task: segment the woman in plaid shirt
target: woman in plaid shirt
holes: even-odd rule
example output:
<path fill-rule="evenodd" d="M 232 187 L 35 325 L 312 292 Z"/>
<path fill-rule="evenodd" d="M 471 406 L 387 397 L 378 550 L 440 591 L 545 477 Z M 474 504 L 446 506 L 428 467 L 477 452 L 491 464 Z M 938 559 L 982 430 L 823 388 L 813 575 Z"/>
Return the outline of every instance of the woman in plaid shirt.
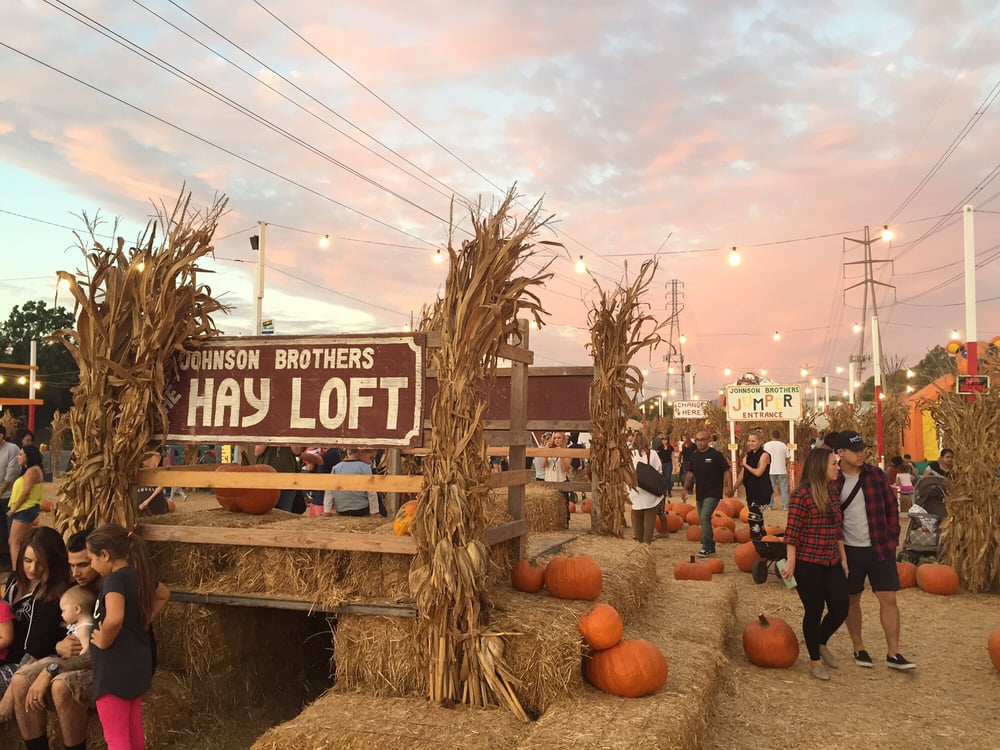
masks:
<path fill-rule="evenodd" d="M 847 581 L 848 570 L 843 537 L 843 517 L 835 484 L 838 474 L 838 457 L 828 448 L 815 448 L 809 453 L 804 464 L 801 483 L 789 500 L 786 534 L 787 558 L 782 574 L 787 581 L 795 576 L 799 595 L 804 607 L 803 632 L 811 663 L 809 672 L 818 679 L 829 680 L 827 667 L 836 668 L 838 663 L 827 647 L 828 640 L 846 620 L 849 604 Z"/>

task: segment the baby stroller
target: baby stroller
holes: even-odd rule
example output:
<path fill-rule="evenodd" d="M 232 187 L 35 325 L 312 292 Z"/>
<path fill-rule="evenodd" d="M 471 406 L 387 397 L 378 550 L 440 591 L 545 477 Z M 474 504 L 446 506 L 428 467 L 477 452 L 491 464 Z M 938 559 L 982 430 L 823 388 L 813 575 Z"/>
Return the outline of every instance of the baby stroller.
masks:
<path fill-rule="evenodd" d="M 777 562 L 786 559 L 787 551 L 785 542 L 765 541 L 758 539 L 752 539 L 753 546 L 758 555 L 763 559 L 754 562 L 751 569 L 752 578 L 755 583 L 762 584 L 767 581 L 770 571 L 780 578 L 780 573 L 777 568 Z"/>
<path fill-rule="evenodd" d="M 909 512 L 909 518 L 902 546 L 897 555 L 898 561 L 918 564 L 923 557 L 938 557 L 940 545 L 940 526 L 947 514 L 945 498 L 948 488 L 948 481 L 944 477 L 926 476 L 919 480 L 915 489 L 914 503 Z"/>

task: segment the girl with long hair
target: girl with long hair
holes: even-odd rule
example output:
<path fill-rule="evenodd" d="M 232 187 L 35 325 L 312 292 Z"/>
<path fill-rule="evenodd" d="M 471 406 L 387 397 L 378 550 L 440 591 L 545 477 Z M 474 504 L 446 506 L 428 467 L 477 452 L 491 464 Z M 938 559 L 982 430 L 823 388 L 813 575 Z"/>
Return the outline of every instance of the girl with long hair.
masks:
<path fill-rule="evenodd" d="M 31 443 L 21 448 L 18 455 L 18 462 L 21 467 L 20 475 L 13 484 L 7 515 L 9 520 L 9 547 L 12 562 L 17 560 L 20 547 L 25 537 L 32 528 L 40 513 L 40 506 L 43 494 L 44 478 L 42 467 L 42 456 L 40 450 Z"/>
<path fill-rule="evenodd" d="M 810 659 L 810 672 L 814 678 L 829 680 L 827 667 L 835 668 L 839 665 L 827 646 L 828 640 L 846 620 L 849 604 L 847 584 L 848 567 L 843 538 L 843 516 L 835 484 L 838 474 L 838 458 L 828 448 L 814 448 L 807 457 L 803 469 L 801 482 L 789 500 L 786 533 L 787 559 L 781 575 L 787 580 L 795 579 L 799 596 L 804 606 L 803 633 Z"/>
<path fill-rule="evenodd" d="M 632 516 L 633 532 L 635 540 L 649 545 L 652 541 L 658 508 L 662 497 L 656 496 L 636 485 L 635 489 L 629 489 L 629 497 L 632 507 Z M 651 450 L 649 438 L 643 432 L 636 432 L 633 437 L 631 450 L 633 463 L 636 467 L 640 462 L 648 464 L 658 471 L 662 473 L 662 465 L 656 452 Z"/>

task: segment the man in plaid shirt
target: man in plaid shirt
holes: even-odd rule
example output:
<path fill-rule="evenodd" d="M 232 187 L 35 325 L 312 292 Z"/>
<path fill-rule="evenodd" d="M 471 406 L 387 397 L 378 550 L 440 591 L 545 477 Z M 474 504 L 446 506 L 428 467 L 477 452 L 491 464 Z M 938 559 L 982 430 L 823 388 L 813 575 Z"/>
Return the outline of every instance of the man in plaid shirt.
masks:
<path fill-rule="evenodd" d="M 864 453 L 866 446 L 861 435 L 852 431 L 838 433 L 833 442 L 840 460 L 841 473 L 837 482 L 844 519 L 843 524 L 845 548 L 849 570 L 848 587 L 850 605 L 846 624 L 854 647 L 854 661 L 858 666 L 873 668 L 873 661 L 866 649 L 862 637 L 861 595 L 867 578 L 879 603 L 881 621 L 887 644 L 887 667 L 899 670 L 912 670 L 917 666 L 899 654 L 900 618 L 896 597 L 899 585 L 895 556 L 900 530 L 897 499 L 883 470 L 866 464 Z"/>

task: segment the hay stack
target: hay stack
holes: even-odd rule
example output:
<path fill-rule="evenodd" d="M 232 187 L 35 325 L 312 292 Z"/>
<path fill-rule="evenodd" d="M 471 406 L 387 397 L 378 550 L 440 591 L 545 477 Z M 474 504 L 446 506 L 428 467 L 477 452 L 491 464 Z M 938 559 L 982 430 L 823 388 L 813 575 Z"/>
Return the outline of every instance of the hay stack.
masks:
<path fill-rule="evenodd" d="M 626 440 L 626 421 L 639 415 L 635 405 L 636 397 L 641 397 L 643 380 L 641 369 L 631 361 L 643 348 L 655 346 L 661 339 L 655 332 L 662 324 L 657 325 L 652 315 L 643 312 L 643 298 L 655 274 L 657 262 L 645 261 L 633 283 L 619 283 L 610 293 L 603 290 L 595 277 L 598 299 L 588 312 L 591 339 L 587 346 L 594 361 L 594 381 L 590 389 L 589 403 L 591 418 L 591 454 L 590 467 L 595 486 L 594 518 L 596 533 L 621 537 L 625 527 L 625 513 L 628 503 L 627 488 L 636 486 L 635 470 Z M 653 332 L 643 333 L 651 327 Z"/>
<path fill-rule="evenodd" d="M 529 484 L 525 486 L 524 515 L 529 524 L 531 531 L 539 533 L 562 530 L 566 528 L 566 501 L 563 493 L 548 487 Z M 500 488 L 490 492 L 491 505 L 507 514 L 507 488 Z"/>
<path fill-rule="evenodd" d="M 532 289 L 552 276 L 544 272 L 533 276 L 513 277 L 536 252 L 532 239 L 546 223 L 537 203 L 519 223 L 509 215 L 516 197 L 511 189 L 494 214 L 486 215 L 481 206 L 471 212 L 472 237 L 456 251 L 449 237 L 448 253 L 450 262 L 443 296 L 436 301 L 428 328 L 441 334 L 441 346 L 431 356 L 438 373 L 439 391 L 431 406 L 431 448 L 423 463 L 424 478 L 419 509 L 410 530 L 419 549 L 410 571 L 410 584 L 426 633 L 429 698 L 435 702 L 460 702 L 475 706 L 492 706 L 498 701 L 523 716 L 509 683 L 501 639 L 489 634 L 490 607 L 485 575 L 489 568 L 489 551 L 483 543 L 490 468 L 486 457 L 483 418 L 486 407 L 478 386 L 495 376 L 499 345 L 521 337 L 517 316 L 526 312 L 540 325 L 543 311 Z"/>
<path fill-rule="evenodd" d="M 1000 388 L 994 387 L 970 400 L 953 392 L 941 393 L 930 409 L 941 433 L 946 436 L 947 446 L 955 450 L 955 463 L 946 504 L 948 516 L 942 527 L 942 560 L 955 567 L 964 585 L 969 591 L 980 593 L 995 590 L 1000 584 L 1000 484 L 996 476 L 1000 461 Z M 1000 362 L 993 356 L 988 358 L 981 374 L 1000 375 Z"/>
<path fill-rule="evenodd" d="M 57 505 L 56 524 L 63 533 L 115 521 L 130 529 L 135 522 L 135 505 L 130 495 L 142 457 L 154 434 L 166 434 L 167 414 L 163 394 L 176 375 L 176 352 L 197 347 L 217 332 L 211 316 L 225 308 L 198 279 L 197 261 L 213 251 L 211 241 L 227 200 L 219 197 L 203 214 L 190 208 L 190 195 L 182 192 L 171 212 L 163 205 L 132 248 L 119 236 L 113 249 L 98 241 L 98 219 L 86 220 L 88 237 L 76 236 L 88 269 L 75 274 L 59 271 L 60 280 L 67 282 L 75 301 L 76 329 L 55 331 L 51 339 L 63 342 L 79 367 L 80 381 L 74 390 L 74 403 L 69 413 L 76 460 L 61 489 L 65 500 Z"/>

